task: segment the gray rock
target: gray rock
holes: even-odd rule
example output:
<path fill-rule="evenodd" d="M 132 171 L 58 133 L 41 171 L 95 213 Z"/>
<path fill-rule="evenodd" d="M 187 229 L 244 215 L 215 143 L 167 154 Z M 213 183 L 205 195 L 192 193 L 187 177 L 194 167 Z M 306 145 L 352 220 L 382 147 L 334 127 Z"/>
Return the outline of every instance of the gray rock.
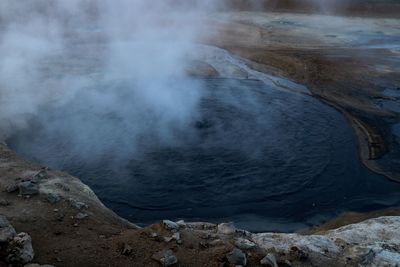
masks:
<path fill-rule="evenodd" d="M 0 244 L 3 243 L 7 243 L 13 239 L 16 235 L 16 232 L 12 225 L 10 223 L 5 216 L 1 215 L 0 216 Z"/>
<path fill-rule="evenodd" d="M 260 262 L 261 265 L 264 265 L 272 267 L 279 267 L 277 263 L 276 258 L 272 253 L 270 253 L 266 255 Z"/>
<path fill-rule="evenodd" d="M 172 221 L 168 220 L 163 220 L 162 222 L 164 227 L 169 230 L 177 230 L 179 229 L 179 225 L 176 223 Z"/>
<path fill-rule="evenodd" d="M 39 193 L 39 188 L 38 184 L 35 183 L 31 181 L 26 181 L 19 183 L 18 188 L 19 186 L 19 192 L 20 194 L 25 196 L 30 195 L 34 195 Z"/>
<path fill-rule="evenodd" d="M 7 227 L 11 225 L 7 218 L 3 215 L 0 215 L 0 228 Z"/>
<path fill-rule="evenodd" d="M 72 207 L 78 210 L 87 209 L 89 207 L 86 203 L 74 200 L 75 199 L 70 198 L 69 200 L 71 207 Z"/>
<path fill-rule="evenodd" d="M 11 241 L 9 246 L 7 258 L 7 262 L 11 263 L 24 264 L 28 263 L 32 261 L 34 257 L 34 251 L 32 245 L 32 240 L 30 236 L 26 233 L 22 232 L 23 233 L 20 233 Z"/>
<path fill-rule="evenodd" d="M 6 187 L 6 192 L 8 193 L 12 193 L 18 190 L 19 186 L 18 188 L 18 184 L 12 184 L 7 186 Z"/>
<path fill-rule="evenodd" d="M 256 244 L 247 239 L 242 238 L 238 238 L 235 242 L 235 246 L 239 248 L 240 249 L 245 250 L 252 249 L 256 247 Z"/>
<path fill-rule="evenodd" d="M 236 231 L 236 229 L 233 223 L 222 223 L 218 225 L 217 230 L 218 228 L 218 233 L 221 234 L 230 235 L 235 233 Z"/>
<path fill-rule="evenodd" d="M 175 223 L 178 224 L 179 227 L 184 228 L 186 227 L 186 224 L 184 220 L 180 220 Z"/>
<path fill-rule="evenodd" d="M 152 259 L 157 261 L 163 266 L 171 266 L 179 262 L 178 261 L 178 260 L 171 250 L 166 250 L 153 254 Z"/>
<path fill-rule="evenodd" d="M 85 213 L 80 213 L 82 212 L 78 213 L 75 217 L 80 220 L 86 219 L 89 215 Z"/>
<path fill-rule="evenodd" d="M 0 206 L 9 206 L 11 203 L 8 201 L 3 199 L 1 200 L 0 201 Z"/>
<path fill-rule="evenodd" d="M 181 238 L 181 236 L 179 232 L 177 232 L 173 234 L 172 237 L 174 240 L 179 241 Z"/>
<path fill-rule="evenodd" d="M 230 264 L 246 266 L 247 264 L 247 259 L 245 254 L 239 249 L 236 248 L 232 251 L 226 256 Z"/>
<path fill-rule="evenodd" d="M 47 171 L 44 169 L 41 170 L 34 175 L 33 178 L 34 180 L 38 180 L 47 179 L 48 177 Z"/>
<path fill-rule="evenodd" d="M 46 199 L 49 203 L 54 204 L 58 203 L 61 199 L 60 195 L 50 192 L 52 193 L 47 193 L 46 198 Z"/>
<path fill-rule="evenodd" d="M 121 254 L 127 256 L 131 254 L 132 254 L 133 250 L 131 246 L 129 244 L 125 243 L 123 248 Z"/>

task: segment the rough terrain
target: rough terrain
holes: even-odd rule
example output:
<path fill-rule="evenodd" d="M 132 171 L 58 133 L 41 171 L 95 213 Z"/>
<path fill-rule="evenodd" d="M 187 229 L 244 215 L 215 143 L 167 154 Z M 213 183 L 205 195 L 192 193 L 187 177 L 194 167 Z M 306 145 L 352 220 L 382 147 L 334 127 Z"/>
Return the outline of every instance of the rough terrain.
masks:
<path fill-rule="evenodd" d="M 142 229 L 120 218 L 102 204 L 91 190 L 76 178 L 64 173 L 35 165 L 20 158 L 4 144 L 0 144 L 0 266 L 22 266 L 29 262 L 59 266 L 276 266 L 400 266 L 400 216 L 378 217 L 386 215 L 398 215 L 400 210 L 394 209 L 363 214 L 347 214 L 316 229 L 308 230 L 307 234 L 251 233 L 237 229 L 231 224 L 190 223 L 165 221 Z M 352 35 L 344 37 L 337 33 L 319 32 L 314 29 L 307 32 L 287 29 L 289 18 L 284 14 L 261 14 L 258 23 L 248 20 L 257 14 L 241 13 L 220 15 L 211 19 L 217 33 L 208 43 L 228 50 L 237 55 L 249 60 L 246 66 L 237 67 L 234 63 L 226 75 L 249 77 L 249 70 L 276 75 L 265 77 L 272 82 L 279 82 L 279 76 L 283 76 L 308 86 L 312 94 L 333 105 L 346 114 L 359 135 L 361 154 L 365 163 L 372 169 L 394 179 L 398 179 L 396 172 L 389 169 L 377 159 L 385 157 L 385 162 L 396 162 L 396 145 L 389 126 L 399 121 L 399 114 L 381 107 L 375 102 L 388 98 L 381 92 L 386 88 L 399 88 L 399 49 L 390 47 L 352 47 Z M 201 73 L 212 76 L 221 75 L 217 64 L 203 59 L 189 73 L 196 75 L 199 68 Z M 398 29 L 398 22 L 386 21 L 384 27 L 389 31 Z M 264 21 L 274 15 L 274 27 Z M 291 85 L 289 89 L 298 88 Z"/>

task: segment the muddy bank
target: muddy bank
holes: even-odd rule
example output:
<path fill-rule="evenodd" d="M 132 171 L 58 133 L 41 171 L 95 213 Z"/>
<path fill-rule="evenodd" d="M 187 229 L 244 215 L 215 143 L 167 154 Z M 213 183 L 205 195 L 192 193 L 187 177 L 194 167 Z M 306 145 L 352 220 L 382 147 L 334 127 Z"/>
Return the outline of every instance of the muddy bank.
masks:
<path fill-rule="evenodd" d="M 33 262 L 58 266 L 159 266 L 168 263 L 172 266 L 227 266 L 231 265 L 264 266 L 319 266 L 377 266 L 382 265 L 395 266 L 400 263 L 399 217 L 382 217 L 359 223 L 367 218 L 385 215 L 398 215 L 397 209 L 368 214 L 348 214 L 316 230 L 320 234 L 306 235 L 269 233 L 253 234 L 240 230 L 229 224 L 216 225 L 207 223 L 166 222 L 140 229 L 118 217 L 101 203 L 90 189 L 72 176 L 24 161 L 3 145 L 0 145 L 0 213 L 6 217 L 17 233 L 26 232 L 32 237 L 32 245 L 35 252 Z M 361 49 L 334 50 L 330 48 L 308 47 L 307 39 L 300 39 L 297 43 L 290 33 L 274 35 L 250 24 L 235 22 L 235 27 L 228 30 L 218 45 L 249 59 L 248 65 L 260 71 L 289 77 L 308 85 L 313 94 L 337 105 L 359 121 L 360 129 L 371 136 L 366 146 L 369 155 L 377 155 L 382 158 L 381 150 L 387 152 L 390 147 L 390 134 L 386 135 L 386 119 L 395 120 L 398 115 L 376 106 L 374 100 L 385 98 L 381 93 L 382 85 L 373 83 L 379 80 L 392 81 L 394 86 L 398 80 L 395 64 L 388 63 L 397 52 L 384 48 L 365 50 L 376 56 L 370 62 Z M 13 252 L 9 247 L 18 240 L 13 235 L 1 244 L 2 260 L 0 265 L 7 266 L 6 261 Z M 258 39 L 265 34 L 265 40 L 271 40 L 268 46 Z M 349 223 L 358 223 L 335 230 L 327 231 Z M 378 146 L 377 151 L 372 153 L 369 147 Z M 11 227 L 2 225 L 1 234 L 5 228 Z M 381 142 L 386 149 L 379 149 Z M 279 39 L 285 41 L 281 46 Z M 224 28 L 232 22 L 224 24 Z M 206 70 L 210 67 L 202 65 Z"/>
<path fill-rule="evenodd" d="M 400 85 L 398 44 L 399 32 L 397 19 L 341 18 L 329 16 L 291 15 L 284 13 L 263 13 L 241 12 L 239 13 L 225 13 L 212 20 L 218 31 L 218 38 L 208 41 L 248 60 L 247 64 L 250 68 L 262 72 L 280 75 L 307 86 L 313 95 L 336 107 L 344 113 L 354 128 L 359 140 L 360 154 L 364 164 L 372 170 L 395 181 L 400 181 L 399 162 L 399 145 L 391 130 L 392 125 L 399 121 L 399 114 L 393 107 L 389 108 L 380 102 L 391 101 L 399 96 L 385 96 L 385 90 L 390 89 L 396 92 Z"/>
<path fill-rule="evenodd" d="M 0 213 L 4 215 L 0 229 L 2 240 L 0 266 L 7 266 L 7 262 L 13 261 L 16 266 L 22 266 L 26 263 L 31 262 L 56 266 L 133 266 L 221 266 L 278 266 L 314 266 L 374 266 L 385 263 L 394 266 L 400 262 L 399 233 L 400 222 L 399 217 L 382 217 L 330 231 L 326 231 L 311 235 L 266 233 L 262 234 L 254 234 L 238 229 L 232 224 L 191 223 L 166 221 L 140 229 L 134 225 L 121 219 L 101 204 L 91 190 L 77 179 L 66 174 L 36 166 L 22 160 L 2 144 L 0 150 L 0 175 L 1 199 Z M 20 240 L 28 235 L 29 239 Z M 360 215 L 360 220 L 366 219 Z"/>

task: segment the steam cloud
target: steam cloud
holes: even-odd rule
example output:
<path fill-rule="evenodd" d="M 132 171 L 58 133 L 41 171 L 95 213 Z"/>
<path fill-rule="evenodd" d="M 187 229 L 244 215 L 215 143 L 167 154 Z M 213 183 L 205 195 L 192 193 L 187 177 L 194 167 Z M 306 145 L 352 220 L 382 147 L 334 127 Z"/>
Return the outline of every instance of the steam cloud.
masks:
<path fill-rule="evenodd" d="M 189 6 L 176 1 L 114 0 L 66 0 L 54 1 L 44 0 L 26 1 L 4 0 L 0 2 L 0 93 L 0 139 L 6 139 L 18 130 L 35 125 L 34 130 L 55 133 L 62 140 L 64 131 L 73 132 L 74 139 L 68 141 L 68 146 L 79 150 L 81 154 L 100 155 L 106 151 L 111 151 L 114 145 L 107 137 L 112 132 L 117 136 L 120 147 L 128 146 L 133 150 L 136 143 L 144 137 L 152 136 L 155 142 L 176 142 L 179 131 L 188 127 L 196 117 L 198 104 L 201 97 L 201 83 L 186 76 L 185 69 L 188 63 L 186 55 L 193 52 L 195 39 L 205 33 L 201 21 L 202 12 L 214 8 L 211 0 Z M 49 106 L 62 108 L 64 115 L 46 114 Z M 106 117 L 112 117 L 117 123 L 105 125 Z"/>

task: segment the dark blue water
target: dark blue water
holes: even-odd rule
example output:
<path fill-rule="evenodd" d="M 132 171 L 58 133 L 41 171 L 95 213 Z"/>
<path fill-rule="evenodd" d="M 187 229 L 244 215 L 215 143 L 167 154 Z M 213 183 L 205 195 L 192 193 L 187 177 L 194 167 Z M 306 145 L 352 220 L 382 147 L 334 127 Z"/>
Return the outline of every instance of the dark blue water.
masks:
<path fill-rule="evenodd" d="M 221 80 L 204 81 L 197 113 L 187 122 L 170 127 L 166 134 L 171 136 L 160 141 L 159 129 L 155 129 L 154 116 L 147 116 L 145 109 L 137 109 L 137 95 L 124 84 L 111 86 L 121 87 L 118 96 L 118 106 L 112 108 L 102 101 L 93 101 L 93 93 L 82 93 L 58 107 L 46 107 L 31 123 L 31 127 L 19 132 L 8 141 L 9 145 L 19 153 L 32 160 L 70 173 L 79 177 L 92 188 L 104 203 L 120 215 L 136 223 L 148 224 L 164 218 L 209 221 L 233 221 L 242 228 L 257 231 L 275 230 L 282 231 L 292 231 L 323 222 L 345 211 L 367 211 L 400 205 L 400 185 L 388 181 L 383 177 L 369 171 L 359 161 L 355 136 L 343 116 L 330 107 L 309 96 L 285 92 L 270 88 L 257 81 Z M 100 99 L 108 99 L 106 89 Z M 151 131 L 138 131 L 137 125 Z M 96 105 L 103 105 L 100 113 Z"/>

